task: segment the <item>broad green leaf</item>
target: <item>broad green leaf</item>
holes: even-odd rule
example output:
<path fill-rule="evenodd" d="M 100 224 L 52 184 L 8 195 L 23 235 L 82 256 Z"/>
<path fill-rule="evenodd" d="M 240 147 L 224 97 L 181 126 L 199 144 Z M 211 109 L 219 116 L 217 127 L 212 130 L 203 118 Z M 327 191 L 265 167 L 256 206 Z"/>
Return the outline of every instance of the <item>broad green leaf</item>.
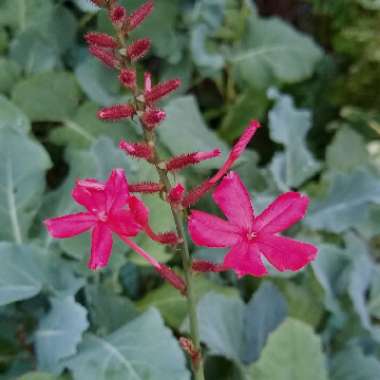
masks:
<path fill-rule="evenodd" d="M 78 64 L 75 69 L 75 75 L 84 93 L 93 101 L 101 105 L 108 106 L 121 102 L 120 84 L 117 76 L 117 72 L 109 69 L 99 62 L 92 56 L 89 56 Z"/>
<path fill-rule="evenodd" d="M 244 130 L 249 124 L 250 121 L 254 119 L 258 120 L 262 120 L 265 115 L 269 102 L 265 92 L 253 88 L 249 88 L 238 97 L 233 105 L 229 108 L 220 128 L 220 134 L 231 142 L 238 138 Z"/>
<path fill-rule="evenodd" d="M 3 58 L 0 58 L 0 93 L 8 93 L 12 88 L 19 78 L 21 73 L 21 69 L 19 65 L 15 62 L 11 60 Z"/>
<path fill-rule="evenodd" d="M 349 348 L 335 356 L 332 362 L 331 375 L 331 380 L 378 380 L 380 371 L 380 361 L 373 356 L 365 355 L 363 353 L 359 347 L 349 347 Z"/>
<path fill-rule="evenodd" d="M 12 92 L 12 100 L 29 116 L 32 121 L 63 121 L 71 117 L 77 108 L 80 98 L 80 92 L 74 76 L 67 72 L 62 71 L 60 72 L 47 72 L 30 77 L 17 83 Z"/>
<path fill-rule="evenodd" d="M 90 334 L 85 337 L 83 342 L 79 347 L 79 351 L 76 356 L 68 360 L 66 364 L 73 374 L 75 380 L 123 380 L 127 379 L 140 380 L 190 380 L 190 375 L 186 368 L 184 355 L 170 330 L 166 328 L 157 310 L 151 309 L 142 315 L 105 338 L 98 337 Z"/>
<path fill-rule="evenodd" d="M 310 37 L 294 30 L 291 26 L 276 18 L 263 19 L 254 15 L 249 19 L 248 29 L 246 33 L 241 47 L 231 56 L 230 61 L 234 67 L 239 78 L 250 85 L 259 88 L 265 88 L 277 83 L 292 83 L 297 82 L 311 76 L 317 63 L 322 57 L 321 49 L 314 43 Z"/>
<path fill-rule="evenodd" d="M 45 186 L 45 177 L 46 171 L 51 165 L 49 157 L 43 147 L 38 143 L 30 139 L 22 132 L 18 132 L 12 129 L 0 128 L 0 219 L 2 226 L 0 230 L 0 239 L 14 241 L 20 243 L 24 240 L 28 233 L 30 227 L 41 201 L 41 196 Z"/>
<path fill-rule="evenodd" d="M 207 127 L 203 119 L 194 97 L 190 96 L 186 96 L 172 100 L 165 109 L 167 113 L 167 118 L 157 131 L 163 144 L 165 144 L 173 155 L 177 155 L 194 151 L 203 151 L 212 150 L 219 147 L 225 155 L 228 149 L 225 143 L 217 137 L 217 135 Z M 222 161 L 221 159 L 214 159 L 197 166 L 204 170 L 218 168 Z"/>
<path fill-rule="evenodd" d="M 4 242 L 0 242 L 0 257 L 1 261 L 0 272 L 0 305 L 5 305 L 17 301 L 33 297 L 41 291 L 44 277 L 43 269 L 35 258 L 35 251 L 29 246 L 20 246 L 13 244 Z"/>
<path fill-rule="evenodd" d="M 371 285 L 370 297 L 368 306 L 370 314 L 375 317 L 375 318 L 380 319 L 380 268 L 378 264 L 375 269 L 375 274 L 373 277 L 373 281 Z"/>
<path fill-rule="evenodd" d="M 326 177 L 330 187 L 327 194 L 323 199 L 315 200 L 312 204 L 309 213 L 305 220 L 308 225 L 315 229 L 327 230 L 332 232 L 339 233 L 357 225 L 368 217 L 368 207 L 371 202 L 380 203 L 380 180 L 373 174 L 367 170 L 358 169 L 349 174 L 335 173 L 331 173 Z"/>
<path fill-rule="evenodd" d="M 244 324 L 245 312 L 245 306 L 243 302 L 240 298 L 234 297 L 229 298 L 225 296 L 213 293 L 207 293 L 200 301 L 197 308 L 197 313 L 199 322 L 201 339 L 208 347 L 212 355 L 220 355 L 239 362 L 244 354 L 244 340 L 245 328 Z"/>
<path fill-rule="evenodd" d="M 88 148 L 95 142 L 99 136 L 110 136 L 117 144 L 122 138 L 129 139 L 135 137 L 134 125 L 126 123 L 108 123 L 100 120 L 95 116 L 99 108 L 96 104 L 90 102 L 86 102 L 78 108 L 77 112 L 71 119 L 64 122 L 64 126 L 53 129 L 49 135 L 49 139 L 54 143 L 58 145 L 70 146 L 70 148 Z"/>
<path fill-rule="evenodd" d="M 20 132 L 29 132 L 30 128 L 31 128 L 30 123 L 26 115 L 15 105 L 11 102 L 4 96 L 0 95 L 0 131 L 5 128 L 5 130 L 14 129 Z"/>
<path fill-rule="evenodd" d="M 178 290 L 166 283 L 164 285 L 148 293 L 138 304 L 139 307 L 144 310 L 149 307 L 152 306 L 156 307 L 161 313 L 167 323 L 175 328 L 179 328 L 186 317 L 187 313 L 187 301 L 178 291 Z M 233 296 L 237 294 L 237 291 L 231 287 L 224 287 L 200 276 L 197 277 L 193 287 L 196 300 L 197 303 L 200 298 L 210 291 L 221 294 L 224 294 L 228 296 Z"/>
<path fill-rule="evenodd" d="M 327 380 L 327 375 L 325 359 L 322 351 L 321 342 L 319 338 L 308 325 L 302 322 L 289 318 L 273 333 L 271 334 L 259 360 L 249 368 L 253 380 Z"/>
<path fill-rule="evenodd" d="M 39 369 L 59 374 L 63 368 L 60 363 L 60 361 L 76 353 L 77 347 L 81 340 L 83 332 L 88 328 L 87 313 L 86 309 L 75 301 L 73 297 L 68 297 L 63 299 L 59 298 L 51 299 L 51 311 L 41 319 L 37 330 L 35 334 L 35 343 L 38 365 Z"/>
<path fill-rule="evenodd" d="M 54 375 L 46 373 L 38 372 L 30 372 L 16 379 L 19 380 L 70 380 L 66 377 L 58 377 Z"/>
<path fill-rule="evenodd" d="M 285 153 L 277 153 L 274 158 L 271 165 L 271 169 L 278 184 L 281 188 L 292 187 L 298 187 L 315 174 L 320 169 L 320 165 L 314 158 L 308 149 L 306 140 L 306 136 L 311 127 L 311 112 L 303 109 L 301 110 L 295 108 L 293 100 L 290 96 L 278 94 L 277 92 L 272 92 L 271 97 L 276 100 L 275 107 L 269 112 L 269 123 L 270 135 L 273 141 L 284 145 L 285 149 Z"/>
<path fill-rule="evenodd" d="M 333 141 L 326 150 L 326 162 L 328 167 L 333 170 L 347 172 L 354 170 L 359 166 L 365 165 L 369 161 L 369 157 L 363 137 L 347 126 L 339 129 L 335 136 Z M 346 154 L 349 146 L 350 154 Z"/>
<path fill-rule="evenodd" d="M 270 333 L 277 328 L 287 315 L 287 306 L 286 301 L 276 287 L 269 282 L 264 282 L 254 294 L 246 307 L 245 314 L 245 329 L 246 345 L 244 355 L 244 362 L 249 363 L 257 360 L 258 359 Z"/>

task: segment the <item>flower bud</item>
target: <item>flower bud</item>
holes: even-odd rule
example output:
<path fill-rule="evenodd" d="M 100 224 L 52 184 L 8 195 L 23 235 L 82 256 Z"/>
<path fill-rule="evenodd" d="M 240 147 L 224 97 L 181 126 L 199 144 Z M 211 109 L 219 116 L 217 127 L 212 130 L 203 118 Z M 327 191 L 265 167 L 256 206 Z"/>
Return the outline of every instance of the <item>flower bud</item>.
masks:
<path fill-rule="evenodd" d="M 148 160 L 152 158 L 153 154 L 153 150 L 152 149 L 148 144 L 144 143 L 130 143 L 124 140 L 122 140 L 119 145 L 119 148 L 125 152 L 129 155 L 133 157 L 140 158 Z"/>
<path fill-rule="evenodd" d="M 119 76 L 119 79 L 122 84 L 128 88 L 133 90 L 134 89 L 136 88 L 136 72 L 134 69 L 130 69 L 126 68 L 127 69 L 122 69 Z"/>
<path fill-rule="evenodd" d="M 146 127 L 151 130 L 152 130 L 160 123 L 166 118 L 166 114 L 163 110 L 156 108 L 148 108 L 141 118 L 141 120 L 145 127 Z"/>
<path fill-rule="evenodd" d="M 198 202 L 201 197 L 211 189 L 214 185 L 215 184 L 208 182 L 210 181 L 205 181 L 200 185 L 190 191 L 184 198 L 182 205 L 185 209 L 193 205 Z"/>
<path fill-rule="evenodd" d="M 168 95 L 172 92 L 174 91 L 180 86 L 181 82 L 179 79 L 172 79 L 174 80 L 169 80 L 153 87 L 150 91 L 146 91 L 145 94 L 145 98 L 146 102 L 151 103 L 155 102 Z"/>
<path fill-rule="evenodd" d="M 116 40 L 111 36 L 105 33 L 89 32 L 84 37 L 87 43 L 91 45 L 96 45 L 100 47 L 110 48 L 114 48 L 113 49 L 118 47 L 118 44 Z"/>
<path fill-rule="evenodd" d="M 185 190 L 185 187 L 181 184 L 179 183 L 171 189 L 168 195 L 168 199 L 171 204 L 178 204 L 182 202 Z"/>
<path fill-rule="evenodd" d="M 119 64 L 119 62 L 117 58 L 112 51 L 107 50 L 96 45 L 91 45 L 89 48 L 90 55 L 91 54 L 103 63 L 103 64 L 112 68 L 116 68 Z"/>
<path fill-rule="evenodd" d="M 128 28 L 130 31 L 138 27 L 145 19 L 145 18 L 149 16 L 153 9 L 154 5 L 152 0 L 150 0 L 141 6 L 134 12 L 131 15 L 128 19 Z"/>
<path fill-rule="evenodd" d="M 149 39 L 147 38 L 143 38 L 145 39 L 141 39 L 137 40 L 127 48 L 127 55 L 129 59 L 133 62 L 134 62 L 142 58 L 146 55 L 150 48 L 151 43 Z"/>
<path fill-rule="evenodd" d="M 156 269 L 160 275 L 174 287 L 180 291 L 183 295 L 185 295 L 187 289 L 185 281 L 171 269 L 167 266 L 163 264 L 159 265 L 161 267 Z"/>
<path fill-rule="evenodd" d="M 133 106 L 129 104 L 122 104 L 120 105 L 115 105 L 101 109 L 97 114 L 97 117 L 102 120 L 106 120 L 115 121 L 121 119 L 128 118 L 132 117 L 135 113 L 135 110 Z"/>
<path fill-rule="evenodd" d="M 165 166 L 168 171 L 173 171 L 182 169 L 188 166 L 197 164 L 205 160 L 213 158 L 218 157 L 221 153 L 220 149 L 216 149 L 208 152 L 198 152 L 181 155 L 173 158 L 167 162 Z"/>
<path fill-rule="evenodd" d="M 223 267 L 221 264 L 217 264 L 207 261 L 198 260 L 192 262 L 192 270 L 198 272 L 219 272 L 223 271 Z"/>
<path fill-rule="evenodd" d="M 163 190 L 163 186 L 159 183 L 149 182 L 143 182 L 139 183 L 129 184 L 128 188 L 130 192 L 135 193 L 143 193 L 150 194 L 160 192 Z"/>
<path fill-rule="evenodd" d="M 122 6 L 114 6 L 110 11 L 110 18 L 113 24 L 119 28 L 121 28 L 125 23 L 127 19 L 127 13 L 126 9 Z"/>
<path fill-rule="evenodd" d="M 144 72 L 144 91 L 147 92 L 151 90 L 152 86 L 152 77 L 151 73 L 147 72 Z"/>

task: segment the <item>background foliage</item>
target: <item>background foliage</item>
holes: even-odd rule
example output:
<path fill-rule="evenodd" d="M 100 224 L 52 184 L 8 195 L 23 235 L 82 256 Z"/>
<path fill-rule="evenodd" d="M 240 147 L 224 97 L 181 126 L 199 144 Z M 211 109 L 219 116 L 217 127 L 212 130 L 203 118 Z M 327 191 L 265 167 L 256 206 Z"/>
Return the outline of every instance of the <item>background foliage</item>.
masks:
<path fill-rule="evenodd" d="M 153 37 L 153 52 L 141 65 L 161 78 L 179 76 L 184 83 L 181 93 L 167 102 L 168 119 L 159 130 L 162 151 L 176 154 L 197 149 L 205 150 L 219 146 L 225 152 L 251 118 L 258 118 L 264 125 L 237 168 L 250 190 L 259 210 L 280 192 L 296 188 L 312 197 L 310 213 L 301 226 L 291 231 L 293 235 L 313 241 L 320 249 L 319 257 L 307 270 L 295 275 L 274 274 L 263 280 L 251 278 L 238 279 L 230 273 L 198 277 L 195 289 L 206 357 L 207 378 L 222 380 L 377 380 L 380 372 L 380 140 L 380 42 L 379 38 L 380 4 L 379 0 L 286 0 L 276 1 L 222 0 L 157 0 L 155 13 L 135 34 Z M 0 0 L 0 379 L 39 380 L 190 379 L 185 357 L 174 338 L 187 329 L 185 300 L 119 243 L 109 268 L 99 273 L 91 273 L 85 265 L 90 247 L 87 236 L 64 241 L 52 241 L 41 226 L 43 218 L 73 211 L 70 190 L 77 177 L 105 178 L 112 167 L 124 167 L 132 182 L 154 176 L 149 168 L 124 156 L 115 146 L 121 136 L 136 139 L 138 131 L 132 124 L 104 124 L 95 119 L 97 107 L 126 99 L 114 75 L 88 56 L 81 36 L 90 29 L 109 30 L 105 16 L 84 0 Z M 147 197 L 157 230 L 166 230 L 172 226 L 168 211 L 160 200 Z M 178 255 L 141 237 L 140 243 L 155 256 L 176 266 Z M 217 167 L 218 162 L 210 162 L 186 173 L 189 187 Z M 218 261 L 223 254 L 193 248 L 197 256 Z M 127 0 L 128 8 L 138 7 L 140 0 Z M 211 210 L 214 206 L 206 199 L 199 207 Z"/>

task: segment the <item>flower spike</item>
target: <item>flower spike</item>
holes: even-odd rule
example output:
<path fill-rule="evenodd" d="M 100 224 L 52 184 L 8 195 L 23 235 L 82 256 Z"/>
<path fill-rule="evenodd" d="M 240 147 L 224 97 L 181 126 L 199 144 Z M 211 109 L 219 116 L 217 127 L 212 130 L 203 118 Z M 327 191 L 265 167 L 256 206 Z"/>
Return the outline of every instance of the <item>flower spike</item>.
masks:
<path fill-rule="evenodd" d="M 105 65 L 111 68 L 115 68 L 119 66 L 119 61 L 112 51 L 108 50 L 105 49 L 97 45 L 91 45 L 89 48 L 89 53 L 91 54 L 99 60 Z"/>
<path fill-rule="evenodd" d="M 128 118 L 132 117 L 135 113 L 135 108 L 131 105 L 127 104 L 123 104 L 121 105 L 115 105 L 101 109 L 97 114 L 98 118 L 102 120 L 106 120 L 115 121 L 126 118 Z"/>
<path fill-rule="evenodd" d="M 157 101 L 166 96 L 177 89 L 180 86 L 181 82 L 179 79 L 172 79 L 174 80 L 169 80 L 155 86 L 150 90 L 146 91 L 145 96 L 145 100 L 149 103 L 153 103 Z"/>
<path fill-rule="evenodd" d="M 128 19 L 128 29 L 131 31 L 138 27 L 151 13 L 153 11 L 154 5 L 153 1 L 149 0 L 134 12 L 132 13 Z"/>
<path fill-rule="evenodd" d="M 150 48 L 151 44 L 150 40 L 147 38 L 143 38 L 145 39 L 140 39 L 136 41 L 127 48 L 127 55 L 129 59 L 133 62 L 134 62 L 142 58 L 146 55 Z"/>

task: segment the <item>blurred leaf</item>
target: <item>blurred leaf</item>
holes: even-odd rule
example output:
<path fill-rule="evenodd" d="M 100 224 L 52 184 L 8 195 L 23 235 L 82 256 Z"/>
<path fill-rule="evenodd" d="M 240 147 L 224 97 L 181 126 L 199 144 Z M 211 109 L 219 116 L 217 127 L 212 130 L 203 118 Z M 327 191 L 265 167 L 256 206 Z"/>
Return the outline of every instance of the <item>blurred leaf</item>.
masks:
<path fill-rule="evenodd" d="M 300 33 L 280 19 L 275 18 L 263 19 L 254 15 L 249 19 L 248 29 L 244 35 L 244 39 L 241 48 L 233 54 L 230 60 L 236 71 L 238 77 L 251 86 L 258 88 L 265 88 L 277 83 L 292 83 L 297 82 L 311 76 L 317 63 L 322 57 L 321 49 L 314 43 L 310 37 Z"/>
<path fill-rule="evenodd" d="M 149 307 L 153 306 L 157 308 L 161 313 L 166 322 L 171 326 L 175 328 L 179 328 L 186 317 L 187 313 L 187 301 L 177 290 L 165 282 L 162 286 L 148 293 L 138 304 L 139 308 L 144 310 Z M 199 276 L 194 283 L 193 289 L 196 300 L 197 303 L 200 298 L 210 291 L 217 293 L 224 294 L 227 296 L 234 296 L 238 293 L 233 287 L 224 287 L 213 282 L 203 277 Z"/>
<path fill-rule="evenodd" d="M 286 301 L 276 287 L 269 282 L 264 282 L 254 294 L 246 307 L 245 316 L 245 327 L 246 345 L 244 355 L 244 362 L 248 364 L 258 359 L 262 350 L 266 343 L 268 337 L 280 324 L 287 317 L 287 306 Z"/>
<path fill-rule="evenodd" d="M 285 146 L 285 153 L 277 153 L 274 158 L 271 165 L 271 169 L 278 184 L 281 188 L 292 187 L 298 187 L 320 170 L 320 165 L 313 157 L 307 147 L 306 136 L 311 127 L 311 112 L 304 109 L 299 110 L 295 108 L 292 97 L 286 95 L 282 95 L 272 90 L 270 97 L 276 100 L 275 107 L 269 112 L 269 121 L 270 135 L 272 140 Z"/>
<path fill-rule="evenodd" d="M 78 8 L 84 12 L 86 12 L 95 13 L 99 11 L 99 9 L 96 5 L 91 2 L 87 0 L 72 0 L 72 1 Z"/>
<path fill-rule="evenodd" d="M 289 318 L 273 333 L 271 334 L 259 360 L 250 367 L 251 378 L 255 380 L 320 380 L 327 380 L 327 375 L 325 359 L 323 355 L 320 340 L 310 327 L 302 322 Z"/>
<path fill-rule="evenodd" d="M 373 277 L 373 281 L 371 287 L 369 303 L 368 308 L 369 306 L 369 311 L 371 315 L 378 319 L 380 319 L 380 267 L 376 266 L 375 270 L 375 274 Z"/>
<path fill-rule="evenodd" d="M 67 361 L 66 365 L 73 373 L 75 380 L 111 379 L 113 380 L 136 379 L 168 380 L 166 379 L 189 380 L 190 376 L 186 368 L 184 355 L 170 331 L 164 325 L 159 313 L 155 310 L 151 309 L 104 339 L 93 335 L 87 335 L 79 348 L 78 354 L 73 358 Z"/>
<path fill-rule="evenodd" d="M 351 171 L 362 165 L 367 164 L 369 160 L 368 152 L 366 148 L 364 138 L 356 132 L 347 126 L 339 129 L 335 136 L 333 142 L 328 147 L 326 153 L 326 163 L 329 169 L 346 172 Z M 350 154 L 346 154 L 349 146 Z"/>
<path fill-rule="evenodd" d="M 68 378 L 66 377 L 58 377 L 54 375 L 46 373 L 38 372 L 30 372 L 18 378 L 17 380 L 68 380 Z"/>
<path fill-rule="evenodd" d="M 2 226 L 0 233 L 0 239 L 5 240 L 10 240 L 21 243 L 27 234 L 41 201 L 41 196 L 45 187 L 45 177 L 46 171 L 51 165 L 49 157 L 43 147 L 38 143 L 30 139 L 23 133 L 7 128 L 0 128 L 0 219 Z"/>
<path fill-rule="evenodd" d="M 7 130 L 14 129 L 20 132 L 29 132 L 31 127 L 28 119 L 24 113 L 15 105 L 11 102 L 4 96 L 0 95 L 0 132 L 2 129 Z"/>
<path fill-rule="evenodd" d="M 49 72 L 35 75 L 17 83 L 12 92 L 12 100 L 29 116 L 32 121 L 63 121 L 71 117 L 78 105 L 80 98 L 80 92 L 74 76 L 67 72 Z"/>
<path fill-rule="evenodd" d="M 364 355 L 359 347 L 351 347 L 335 356 L 334 360 L 332 361 L 331 376 L 331 380 L 378 380 L 380 371 L 380 362 L 373 356 L 368 356 Z"/>
<path fill-rule="evenodd" d="M 63 299 L 59 298 L 51 299 L 51 311 L 41 319 L 37 330 L 35 334 L 35 342 L 38 365 L 39 369 L 59 374 L 62 370 L 61 360 L 73 355 L 77 352 L 77 346 L 81 340 L 83 332 L 88 328 L 87 315 L 86 309 L 82 306 L 75 302 L 74 297 L 68 297 Z"/>
<path fill-rule="evenodd" d="M 380 0 L 357 0 L 358 3 L 367 9 L 372 10 L 380 10 Z"/>
<path fill-rule="evenodd" d="M 190 96 L 173 99 L 165 109 L 167 113 L 167 118 L 157 131 L 163 144 L 165 144 L 172 154 L 177 155 L 194 151 L 203 151 L 212 150 L 219 147 L 225 155 L 228 150 L 226 144 L 221 140 L 217 136 L 214 132 L 207 128 L 194 97 Z M 204 162 L 196 167 L 205 170 L 218 168 L 223 160 L 220 159 L 213 159 Z"/>
<path fill-rule="evenodd" d="M 358 169 L 350 174 L 330 173 L 327 177 L 329 188 L 327 195 L 322 199 L 313 201 L 309 214 L 305 220 L 306 224 L 316 229 L 322 229 L 338 233 L 355 226 L 368 216 L 368 207 L 371 202 L 380 203 L 380 180 L 374 175 L 367 170 L 362 169 Z"/>
<path fill-rule="evenodd" d="M 19 78 L 21 73 L 21 69 L 19 65 L 15 62 L 4 58 L 0 58 L 0 93 L 8 93 L 12 88 Z"/>

